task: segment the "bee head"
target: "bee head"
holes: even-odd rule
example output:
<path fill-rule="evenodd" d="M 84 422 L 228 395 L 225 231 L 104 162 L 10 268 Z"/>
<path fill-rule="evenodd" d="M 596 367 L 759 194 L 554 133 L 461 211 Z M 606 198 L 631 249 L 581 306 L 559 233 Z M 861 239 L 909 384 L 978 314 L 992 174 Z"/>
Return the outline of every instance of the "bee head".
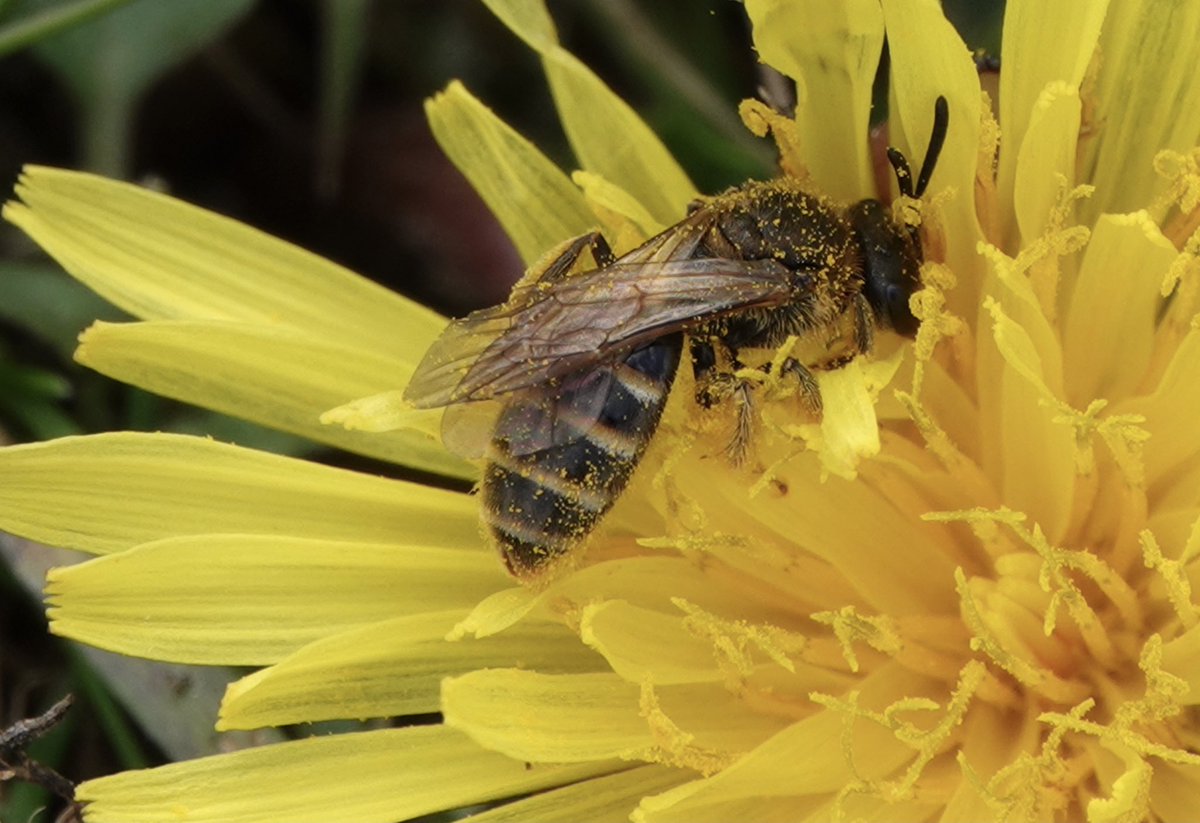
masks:
<path fill-rule="evenodd" d="M 848 213 L 863 255 L 864 277 L 863 293 L 872 307 L 880 324 L 910 338 L 915 335 L 919 322 L 909 308 L 909 297 L 920 288 L 919 269 L 923 258 L 919 237 L 906 227 L 898 226 L 892 219 L 887 208 L 879 200 L 870 199 L 857 202 Z"/>
<path fill-rule="evenodd" d="M 864 281 L 863 292 L 881 324 L 905 336 L 914 336 L 919 325 L 909 306 L 909 297 L 920 288 L 919 268 L 923 260 L 921 240 L 916 227 L 897 225 L 880 200 L 868 199 L 856 203 L 849 211 L 849 218 L 860 243 L 864 265 Z M 888 147 L 888 158 L 895 172 L 900 194 L 916 199 L 923 195 L 934 170 L 948 130 L 948 104 L 943 96 L 936 99 L 933 129 L 926 156 L 915 182 L 906 158 L 896 148 Z"/>

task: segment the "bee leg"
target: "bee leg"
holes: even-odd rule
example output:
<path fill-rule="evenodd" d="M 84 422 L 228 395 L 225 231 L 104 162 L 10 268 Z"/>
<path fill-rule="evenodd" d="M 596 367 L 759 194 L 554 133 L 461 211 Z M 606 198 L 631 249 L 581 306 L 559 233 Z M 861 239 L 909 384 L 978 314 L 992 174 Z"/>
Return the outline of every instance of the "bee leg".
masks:
<path fill-rule="evenodd" d="M 837 369 L 847 364 L 861 353 L 869 352 L 873 346 L 874 330 L 874 313 L 865 297 L 860 295 L 855 307 L 853 338 L 852 345 L 844 352 L 816 364 L 812 367 L 824 371 Z"/>
<path fill-rule="evenodd" d="M 723 397 L 728 395 L 728 390 L 720 385 L 723 381 L 717 371 L 717 356 L 713 340 L 690 337 L 689 346 L 695 380 L 695 400 L 702 408 L 710 408 Z"/>
<path fill-rule="evenodd" d="M 616 261 L 616 257 L 607 241 L 600 232 L 594 232 L 590 235 L 591 239 L 590 244 L 593 258 L 598 267 L 606 267 L 611 265 Z"/>
<path fill-rule="evenodd" d="M 818 384 L 811 371 L 796 359 L 788 356 L 781 365 L 780 375 L 793 375 L 797 378 L 802 398 L 805 404 L 814 415 L 821 415 L 823 403 Z"/>
<path fill-rule="evenodd" d="M 751 440 L 753 427 L 753 405 L 749 381 L 741 380 L 730 374 L 735 385 L 732 389 L 732 396 L 735 403 L 736 422 L 733 434 L 725 449 L 728 459 L 735 465 L 740 465 L 746 458 Z"/>
<path fill-rule="evenodd" d="M 604 267 L 612 264 L 615 260 L 612 249 L 599 231 L 581 235 L 570 242 L 563 251 L 545 270 L 538 279 L 546 284 L 562 280 L 571 273 L 585 248 L 589 248 L 597 267 Z"/>
<path fill-rule="evenodd" d="M 857 353 L 865 353 L 870 351 L 873 346 L 875 319 L 874 312 L 867 298 L 860 292 L 855 304 L 854 327 L 854 343 Z"/>
<path fill-rule="evenodd" d="M 730 399 L 735 405 L 735 425 L 733 434 L 725 450 L 728 459 L 736 465 L 744 461 L 747 454 L 753 427 L 752 381 L 738 377 L 734 372 L 743 366 L 720 340 L 712 338 L 704 339 L 692 338 L 689 344 L 696 378 L 695 395 L 696 403 L 704 408 L 710 408 L 717 403 Z M 718 361 L 716 348 L 720 344 L 730 364 L 731 371 L 718 370 Z"/>

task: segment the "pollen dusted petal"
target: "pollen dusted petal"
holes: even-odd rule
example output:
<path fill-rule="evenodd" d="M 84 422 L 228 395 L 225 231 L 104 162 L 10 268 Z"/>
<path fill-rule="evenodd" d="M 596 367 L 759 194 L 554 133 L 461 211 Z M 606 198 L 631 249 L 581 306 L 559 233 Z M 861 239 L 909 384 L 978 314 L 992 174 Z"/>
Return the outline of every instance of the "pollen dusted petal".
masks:
<path fill-rule="evenodd" d="M 558 44 L 552 27 L 547 26 L 543 0 L 487 0 L 487 4 L 497 16 L 542 57 L 544 67 L 564 130 L 583 169 L 596 173 L 633 195 L 664 226 L 675 222 L 683 215 L 683 206 L 695 198 L 697 192 L 680 166 L 654 133 L 632 108 L 611 91 L 592 71 Z M 528 5 L 543 7 L 539 12 L 521 8 Z"/>
<path fill-rule="evenodd" d="M 566 672 L 594 671 L 603 668 L 603 659 L 579 643 L 576 635 L 558 623 L 526 621 L 504 633 L 481 640 L 469 638 L 447 643 L 446 634 L 465 614 L 461 611 L 424 612 L 374 623 L 314 641 L 275 664 L 231 684 L 222 702 L 218 730 L 245 729 L 329 720 L 433 713 L 440 711 L 440 687 L 443 677 L 479 669 L 508 666 L 516 659 L 525 667 Z M 456 583 L 446 580 L 439 586 L 451 589 Z"/>
<path fill-rule="evenodd" d="M 586 604 L 612 598 L 619 598 L 633 604 L 663 611 L 676 611 L 672 601 L 681 599 L 717 613 L 737 614 L 752 620 L 768 620 L 777 613 L 777 604 L 767 598 L 748 600 L 737 584 L 746 582 L 720 564 L 707 565 L 701 557 L 691 556 L 646 556 L 617 559 L 587 566 L 554 582 L 537 596 L 542 605 L 576 617 Z M 697 555 L 703 552 L 703 547 L 697 547 Z"/>
<path fill-rule="evenodd" d="M 26 231 L 76 278 L 114 304 L 140 319 L 230 320 L 289 326 L 339 343 L 377 351 L 407 361 L 429 346 L 445 325 L 444 317 L 318 256 L 231 219 L 133 185 L 74 171 L 26 166 L 15 191 L 23 202 L 6 203 L 3 216 Z"/>
<path fill-rule="evenodd" d="M 838 200 L 849 201 L 874 196 L 874 174 L 864 138 L 869 129 L 872 88 L 883 43 L 883 17 L 875 0 L 812 0 L 800 3 L 777 0 L 747 0 L 746 9 L 754 28 L 754 36 L 761 60 L 797 82 L 796 120 L 801 138 L 802 160 L 819 191 Z M 835 107 L 821 101 L 839 100 Z"/>
<path fill-rule="evenodd" d="M 555 787 L 614 770 L 610 763 L 585 763 L 567 766 L 530 765 L 480 748 L 463 734 L 442 726 L 425 726 L 309 738 L 143 770 L 129 771 L 85 782 L 77 790 L 76 799 L 86 803 L 89 823 L 162 823 L 173 819 L 193 823 L 318 823 L 383 823 Z"/>
<path fill-rule="evenodd" d="M 775 470 L 775 480 L 788 490 L 784 496 L 761 494 L 747 507 L 747 480 L 732 471 L 706 471 L 704 463 L 688 461 L 676 469 L 680 489 L 712 518 L 708 529 L 737 536 L 759 528 L 774 536 L 773 542 L 792 552 L 810 553 L 828 562 L 872 610 L 896 616 L 956 611 L 958 602 L 953 590 L 951 552 L 937 541 L 948 538 L 940 529 L 930 528 L 894 507 L 887 499 L 861 481 L 846 481 L 834 476 L 822 482 L 819 461 L 811 453 L 803 453 Z M 777 585 L 776 577 L 794 572 L 767 566 L 764 581 L 767 586 Z"/>
<path fill-rule="evenodd" d="M 376 350 L 355 348 L 286 327 L 224 321 L 155 321 L 142 323 L 96 323 L 81 335 L 77 361 L 113 378 L 166 397 L 198 405 L 355 452 L 434 473 L 472 480 L 478 473 L 474 467 L 449 453 L 427 434 L 409 429 L 383 435 L 322 424 L 321 413 L 352 398 L 373 395 L 403 382 L 416 364 L 379 354 Z"/>
<path fill-rule="evenodd" d="M 215 535 L 165 539 L 73 566 L 52 570 L 47 584 L 53 632 L 129 655 L 187 663 L 249 665 L 274 663 L 314 640 L 380 620 L 456 608 L 465 612 L 475 601 L 505 584 L 506 578 L 489 552 L 383 543 L 352 543 L 268 535 Z"/>
<path fill-rule="evenodd" d="M 426 114 L 435 137 L 442 149 L 469 181 L 499 220 L 527 265 L 537 260 L 544 252 L 565 240 L 585 233 L 593 227 L 594 219 L 582 195 L 568 177 L 531 143 L 502 121 L 456 80 L 442 92 L 426 102 Z M 423 352 L 429 345 L 409 350 Z"/>
<path fill-rule="evenodd" d="M 379 433 L 407 430 L 424 435 L 431 440 L 439 438 L 441 429 L 440 425 L 444 410 L 440 408 L 426 409 L 416 409 L 403 400 L 403 390 L 394 389 L 376 394 L 357 398 L 349 402 L 324 411 L 320 417 L 321 424 L 341 426 L 349 430 Z M 474 471 L 472 476 L 477 476 L 478 472 Z"/>
<path fill-rule="evenodd" d="M 1156 318 L 1160 303 L 1159 287 L 1178 252 L 1145 211 L 1124 215 L 1102 215 L 1096 224 L 1081 265 L 1066 320 L 1063 342 L 1068 399 L 1080 409 L 1096 398 L 1119 400 L 1136 389 L 1145 375 L 1154 345 Z"/>
<path fill-rule="evenodd" d="M 49 442 L 15 446 L 0 450 L 0 518 L 8 529 L 40 542 L 101 554 L 168 537 L 214 534 L 280 534 L 318 539 L 454 547 L 479 547 L 475 507 L 469 496 L 404 481 L 390 480 L 229 445 L 199 437 L 125 432 L 65 438 Z"/>
<path fill-rule="evenodd" d="M 842 368 L 823 372 L 818 375 L 824 410 L 820 426 L 820 456 L 824 470 L 845 479 L 854 479 L 859 461 L 876 456 L 880 450 L 879 427 L 875 406 L 880 389 L 891 381 L 900 363 L 898 357 L 864 366 L 862 360 L 857 358 Z"/>

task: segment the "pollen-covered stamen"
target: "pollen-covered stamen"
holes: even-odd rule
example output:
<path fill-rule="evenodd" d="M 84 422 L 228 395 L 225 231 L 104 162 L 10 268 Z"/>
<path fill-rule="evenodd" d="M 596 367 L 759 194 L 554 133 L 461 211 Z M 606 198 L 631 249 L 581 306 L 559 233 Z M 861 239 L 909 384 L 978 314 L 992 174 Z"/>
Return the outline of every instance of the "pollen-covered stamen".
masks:
<path fill-rule="evenodd" d="M 992 662 L 1011 675 L 1025 688 L 1055 703 L 1068 704 L 1084 699 L 1088 692 L 1087 685 L 1060 676 L 1032 658 L 1031 651 L 1020 641 L 1037 639 L 1037 624 L 1029 613 L 1022 614 L 1011 600 L 999 603 L 989 603 L 993 588 L 978 577 L 969 581 L 961 570 L 955 576 L 961 600 L 964 621 L 973 634 L 971 648 L 986 655 Z"/>
<path fill-rule="evenodd" d="M 895 621 L 886 616 L 872 616 L 860 615 L 854 607 L 847 606 L 835 612 L 829 611 L 815 613 L 809 616 L 816 622 L 831 627 L 840 644 L 851 671 L 859 672 L 859 662 L 854 650 L 854 642 L 861 641 L 883 654 L 894 655 L 901 649 L 902 643 Z"/>
<path fill-rule="evenodd" d="M 1148 530 L 1144 530 L 1139 535 L 1145 566 L 1158 574 L 1166 589 L 1166 595 L 1172 607 L 1183 626 L 1189 629 L 1196 625 L 1200 616 L 1200 608 L 1193 602 L 1192 589 L 1186 570 L 1186 559 L 1176 560 L 1165 557 L 1154 535 Z"/>
<path fill-rule="evenodd" d="M 846 799 L 855 794 L 869 794 L 894 802 L 911 798 L 926 767 L 961 733 L 959 729 L 975 694 L 986 675 L 986 667 L 978 661 L 968 661 L 959 674 L 958 681 L 944 708 L 935 701 L 925 698 L 906 698 L 895 701 L 881 711 L 866 710 L 859 702 L 859 692 L 855 691 L 843 698 L 817 693 L 810 694 L 810 699 L 826 708 L 844 714 L 843 751 L 852 772 L 857 773 L 852 735 L 856 724 L 862 721 L 878 724 L 892 733 L 900 742 L 914 750 L 916 754 L 899 777 L 893 780 L 869 780 L 861 777 L 848 785 L 838 794 L 837 803 L 840 810 Z M 903 716 L 915 713 L 930 713 L 943 711 L 941 718 L 931 727 L 909 721 Z"/>
<path fill-rule="evenodd" d="M 1164 210 L 1171 206 L 1177 206 L 1181 215 L 1185 218 L 1184 223 L 1191 221 L 1193 231 L 1198 227 L 1196 223 L 1200 220 L 1200 147 L 1196 147 L 1185 153 L 1169 150 L 1160 151 L 1154 158 L 1154 168 L 1157 174 L 1166 180 L 1168 186 L 1155 205 L 1156 210 Z M 1184 229 L 1174 233 L 1173 239 L 1179 241 L 1192 232 Z"/>
<path fill-rule="evenodd" d="M 697 744 L 694 735 L 680 728 L 662 709 L 652 683 L 646 681 L 641 684 L 639 712 L 646 721 L 654 741 L 654 747 L 639 754 L 642 759 L 695 770 L 706 776 L 721 771 L 737 759 L 739 752 L 725 752 Z"/>

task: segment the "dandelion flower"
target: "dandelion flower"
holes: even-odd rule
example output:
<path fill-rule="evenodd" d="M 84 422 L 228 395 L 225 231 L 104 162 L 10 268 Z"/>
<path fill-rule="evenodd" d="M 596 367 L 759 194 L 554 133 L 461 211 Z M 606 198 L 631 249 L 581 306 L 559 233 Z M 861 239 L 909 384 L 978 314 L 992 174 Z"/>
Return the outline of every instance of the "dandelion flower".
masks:
<path fill-rule="evenodd" d="M 1008 3 L 997 109 L 983 93 L 967 48 L 929 0 L 745 0 L 760 58 L 798 81 L 795 118 L 746 102 L 742 119 L 779 143 L 783 171 L 844 202 L 877 195 L 867 137 L 871 86 L 886 33 L 891 60 L 890 139 L 910 157 L 922 157 L 934 98 L 949 100 L 951 132 L 919 218 L 926 250 L 916 343 L 883 340 L 873 355 L 819 376 L 826 413 L 814 422 L 792 397 L 761 404 L 752 458 L 737 467 L 721 458 L 722 412 L 697 410 L 679 385 L 637 476 L 574 566 L 536 590 L 512 584 L 478 534 L 473 497 L 274 457 L 196 438 L 120 433 L 0 450 L 0 524 L 12 531 L 101 556 L 50 576 L 52 630 L 127 655 L 263 667 L 229 687 L 218 723 L 225 728 L 441 712 L 442 723 L 303 740 L 92 780 L 79 788 L 90 821 L 388 821 L 511 797 L 476 820 L 918 820 L 1193 820 L 1200 791 L 1200 617 L 1193 592 L 1200 553 L 1200 287 L 1200 38 L 1200 2 Z M 77 174 L 30 168 L 6 213 L 80 278 L 142 322 L 92 327 L 81 340 L 80 361 L 131 383 L 405 465 L 467 479 L 475 469 L 436 446 L 436 416 L 404 410 L 398 391 L 445 321 L 292 247 L 161 196 Z M 569 179 L 455 83 L 428 105 L 434 131 L 530 260 L 599 224 L 620 252 L 680 219 L 695 190 L 638 117 L 560 46 L 542 4 L 490 0 L 489 7 L 539 54 L 581 170 Z"/>

